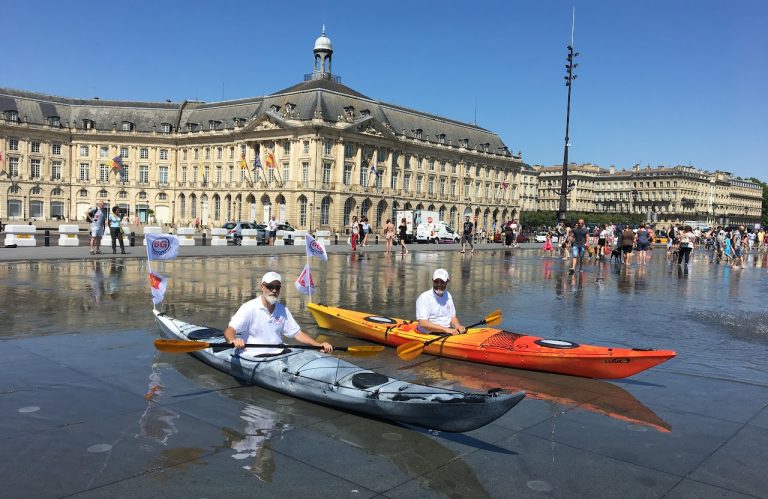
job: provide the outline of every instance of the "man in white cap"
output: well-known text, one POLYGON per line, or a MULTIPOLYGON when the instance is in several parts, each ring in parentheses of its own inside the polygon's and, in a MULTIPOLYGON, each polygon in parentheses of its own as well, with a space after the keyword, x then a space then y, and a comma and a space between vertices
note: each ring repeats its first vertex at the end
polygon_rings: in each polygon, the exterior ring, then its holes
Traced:
POLYGON ((449 273, 444 269, 440 268, 434 271, 432 279, 432 289, 421 294, 416 302, 416 317, 418 321, 418 330, 423 333, 440 334, 462 334, 466 332, 466 328, 460 324, 451 295, 446 289, 449 281, 449 273))
MULTIPOLYGON (((278 301, 281 288, 281 275, 275 272, 267 272, 262 278, 260 286, 262 292, 260 296, 243 304, 234 315, 224 333, 225 338, 237 348, 244 348, 245 344, 249 343, 277 345, 283 343, 281 335, 308 345, 315 346, 327 353, 331 352, 333 348, 329 342, 318 342, 302 330, 286 307, 278 301)), ((283 348, 248 348, 247 353, 253 356, 266 356, 279 354, 283 352, 283 348)))

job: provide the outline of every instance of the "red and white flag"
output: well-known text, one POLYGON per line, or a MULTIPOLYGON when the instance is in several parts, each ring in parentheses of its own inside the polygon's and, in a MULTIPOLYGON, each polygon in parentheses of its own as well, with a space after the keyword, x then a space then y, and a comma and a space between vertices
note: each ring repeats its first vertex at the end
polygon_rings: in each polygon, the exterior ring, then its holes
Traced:
POLYGON ((167 279, 159 274, 150 271, 149 276, 150 287, 152 296, 152 301, 155 305, 163 301, 165 292, 167 288, 167 279))
POLYGON ((312 294, 316 292, 315 286, 310 270, 309 265, 305 265, 303 270, 295 282, 295 286, 298 291, 303 294, 312 294))
POLYGON ((308 234, 306 236, 306 255, 309 257, 318 256, 323 262, 327 262, 328 258, 326 250, 324 245, 320 242, 316 240, 308 234))

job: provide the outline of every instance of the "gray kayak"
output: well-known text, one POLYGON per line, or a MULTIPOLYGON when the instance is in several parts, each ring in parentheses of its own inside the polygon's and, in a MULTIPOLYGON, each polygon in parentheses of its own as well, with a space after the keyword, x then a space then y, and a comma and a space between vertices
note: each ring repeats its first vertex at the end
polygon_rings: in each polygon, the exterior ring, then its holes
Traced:
MULTIPOLYGON (((362 368, 337 357, 313 350, 293 350, 271 357, 249 357, 230 348, 220 349, 215 347, 191 353, 204 362, 245 382, 310 401, 379 418, 447 432, 465 432, 479 428, 501 417, 524 398, 525 392, 507 393, 494 388, 486 393, 471 393, 410 383, 362 368)), ((205 341, 212 344, 226 343, 221 330, 192 324, 168 316, 155 310, 156 320, 164 335, 172 339, 205 341)))

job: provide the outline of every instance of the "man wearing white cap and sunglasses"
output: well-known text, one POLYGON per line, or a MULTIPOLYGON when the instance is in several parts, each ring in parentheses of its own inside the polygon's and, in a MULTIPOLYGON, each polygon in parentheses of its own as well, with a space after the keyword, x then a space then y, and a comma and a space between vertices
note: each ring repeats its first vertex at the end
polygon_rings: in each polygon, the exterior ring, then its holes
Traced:
MULTIPOLYGON (((267 272, 262 278, 260 286, 262 295, 243 304, 234 315, 224 333, 225 338, 237 348, 242 348, 248 343, 277 345, 283 343, 281 335, 318 348, 327 353, 333 351, 333 346, 327 342, 319 343, 302 330, 286 307, 278 301, 281 288, 281 275, 275 272, 267 272)), ((247 353, 253 356, 268 356, 283 353, 283 348, 248 348, 247 353)))
POLYGON ((451 295, 447 290, 449 275, 445 269, 440 268, 434 271, 432 278, 432 289, 421 294, 416 302, 416 317, 418 321, 418 330, 423 333, 440 334, 462 334, 466 332, 466 328, 460 324, 451 295))

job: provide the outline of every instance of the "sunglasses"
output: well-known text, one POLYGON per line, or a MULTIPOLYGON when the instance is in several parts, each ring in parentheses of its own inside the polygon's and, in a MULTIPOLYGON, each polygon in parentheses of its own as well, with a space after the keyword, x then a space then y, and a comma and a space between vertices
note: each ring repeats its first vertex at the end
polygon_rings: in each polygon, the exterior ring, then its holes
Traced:
POLYGON ((263 283, 263 286, 270 291, 278 291, 278 293, 281 289, 281 284, 269 284, 263 283))
POLYGON ((440 279, 435 279, 434 281, 433 279, 433 284, 439 286, 445 286, 447 285, 447 281, 444 281, 440 279))

